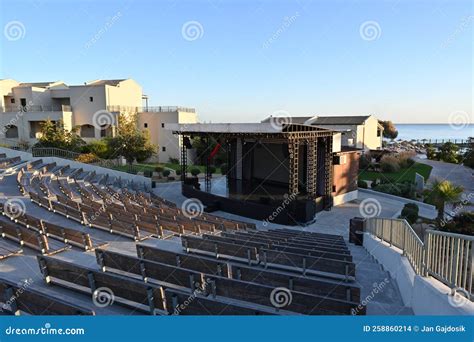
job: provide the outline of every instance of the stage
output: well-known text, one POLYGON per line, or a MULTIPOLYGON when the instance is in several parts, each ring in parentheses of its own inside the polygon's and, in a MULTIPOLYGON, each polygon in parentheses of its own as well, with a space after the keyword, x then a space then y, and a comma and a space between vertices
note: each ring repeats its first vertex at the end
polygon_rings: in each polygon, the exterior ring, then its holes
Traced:
POLYGON ((208 211, 220 210, 246 217, 288 225, 301 225, 312 221, 316 213, 322 210, 330 210, 333 204, 333 142, 336 132, 315 126, 296 124, 252 123, 250 124, 203 124, 171 125, 174 134, 180 135, 181 147, 181 161, 182 193, 187 197, 197 198, 202 201, 208 211), (192 149, 193 139, 205 145, 206 168, 204 186, 200 186, 197 178, 188 176, 188 149, 192 149), (218 151, 225 151, 226 159, 226 180, 223 186, 216 188, 211 185, 211 166, 213 158, 218 151))

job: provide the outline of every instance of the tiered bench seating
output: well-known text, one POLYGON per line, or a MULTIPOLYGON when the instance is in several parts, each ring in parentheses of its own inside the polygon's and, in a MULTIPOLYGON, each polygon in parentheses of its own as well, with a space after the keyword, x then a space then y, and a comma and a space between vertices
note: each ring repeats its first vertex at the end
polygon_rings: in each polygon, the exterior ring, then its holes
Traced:
POLYGON ((12 315, 20 315, 24 313, 31 315, 95 315, 94 311, 68 301, 50 296, 40 291, 33 289, 28 281, 23 284, 19 284, 5 279, 0 279, 0 310, 3 314, 12 315))
POLYGON ((11 256, 16 255, 22 252, 22 248, 15 245, 5 240, 1 239, 0 240, 0 260, 7 258, 11 256))
POLYGON ((68 246, 61 242, 49 239, 47 236, 18 224, 11 221, 6 221, 0 220, 0 232, 2 237, 23 246, 30 248, 43 254, 55 254, 68 248, 68 246))

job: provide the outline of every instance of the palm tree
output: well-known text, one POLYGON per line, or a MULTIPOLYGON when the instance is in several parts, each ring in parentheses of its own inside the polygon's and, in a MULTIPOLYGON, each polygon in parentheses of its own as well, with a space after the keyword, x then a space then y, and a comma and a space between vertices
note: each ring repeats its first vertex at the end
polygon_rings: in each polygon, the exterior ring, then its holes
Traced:
POLYGON ((456 203, 460 201, 464 188, 460 186, 455 185, 449 181, 445 180, 434 180, 432 183, 432 187, 427 192, 428 197, 427 201, 435 205, 438 211, 438 220, 444 220, 444 211, 446 203, 456 203))

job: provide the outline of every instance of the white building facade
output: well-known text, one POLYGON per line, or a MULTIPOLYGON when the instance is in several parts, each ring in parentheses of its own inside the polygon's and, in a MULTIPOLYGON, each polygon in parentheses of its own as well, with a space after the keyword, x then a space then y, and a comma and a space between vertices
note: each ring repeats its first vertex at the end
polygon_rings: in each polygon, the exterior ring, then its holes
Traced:
POLYGON ((41 124, 49 119, 55 122, 61 121, 66 129, 70 130, 74 127, 78 129, 78 133, 86 142, 114 135, 118 122, 118 115, 133 112, 138 113, 138 124, 140 128, 149 130, 152 143, 158 146, 157 158, 159 162, 167 162, 170 157, 179 158, 179 141, 177 137, 170 136, 169 131, 164 129, 163 123, 197 123, 197 116, 194 109, 174 106, 153 107, 143 106, 144 97, 141 85, 131 79, 105 80, 98 80, 79 85, 68 85, 61 81, 51 82, 21 83, 11 79, 0 80, 0 143, 11 145, 20 143, 32 146, 41 135, 41 124))

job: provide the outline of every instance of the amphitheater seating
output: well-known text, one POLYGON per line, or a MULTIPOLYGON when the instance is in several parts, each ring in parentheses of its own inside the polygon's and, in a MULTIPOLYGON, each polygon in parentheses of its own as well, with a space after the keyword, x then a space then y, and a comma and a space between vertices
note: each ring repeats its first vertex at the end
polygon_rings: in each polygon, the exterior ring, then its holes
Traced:
POLYGON ((47 236, 16 223, 0 220, 0 231, 3 238, 7 239, 19 244, 21 246, 25 246, 44 254, 52 254, 57 253, 68 248, 68 246, 63 243, 49 239, 47 236))
POLYGON ((22 252, 22 251, 21 247, 19 247, 5 240, 1 239, 0 240, 0 260, 7 258, 11 256, 16 255, 22 252))
POLYGON ((24 313, 30 315, 95 315, 94 311, 68 301, 50 296, 41 291, 36 290, 31 288, 30 282, 26 281, 23 285, 4 279, 0 279, 0 299, 1 307, 0 311, 4 314, 11 315, 20 315, 24 313))
MULTIPOLYGON (((186 288, 190 291, 194 291, 196 287, 205 288, 206 296, 213 299, 222 297, 242 301, 247 301, 251 303, 269 307, 273 306, 270 301, 271 293, 275 287, 271 284, 260 283, 229 277, 224 267, 216 267, 212 264, 207 268, 203 262, 199 267, 195 261, 186 263, 194 268, 201 267, 201 271, 175 266, 160 262, 141 259, 135 257, 98 249, 96 253, 98 262, 104 271, 114 270, 141 276, 144 280, 157 282, 166 288, 177 286, 186 288)), ((292 289, 293 300, 285 310, 306 314, 350 314, 352 309, 356 308, 358 303, 333 297, 317 295, 292 289)), ((298 288, 303 289, 303 285, 298 288)), ((348 292, 346 288, 346 297, 348 292)))

